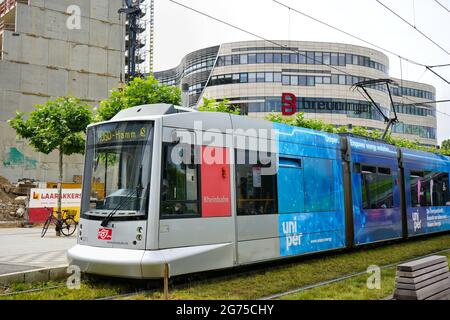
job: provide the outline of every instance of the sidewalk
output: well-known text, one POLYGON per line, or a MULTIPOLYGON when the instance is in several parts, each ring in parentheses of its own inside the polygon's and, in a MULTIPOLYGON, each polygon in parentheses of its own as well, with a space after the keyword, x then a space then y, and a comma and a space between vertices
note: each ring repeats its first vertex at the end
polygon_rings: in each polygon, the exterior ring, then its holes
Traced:
POLYGON ((70 237, 56 237, 53 228, 49 229, 45 238, 40 238, 41 228, 39 227, 29 229, 25 228, 0 229, 0 275, 5 274, 30 270, 41 268, 45 268, 59 266, 67 264, 66 255, 67 250, 76 244, 76 233, 70 237))

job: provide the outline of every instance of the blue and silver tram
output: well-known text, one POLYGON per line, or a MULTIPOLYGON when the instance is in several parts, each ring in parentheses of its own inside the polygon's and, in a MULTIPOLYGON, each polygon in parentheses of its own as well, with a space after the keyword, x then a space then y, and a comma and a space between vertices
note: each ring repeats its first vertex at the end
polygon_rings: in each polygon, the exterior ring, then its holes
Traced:
POLYGON ((169 105, 138 106, 122 111, 109 121, 88 127, 80 225, 77 245, 67 252, 70 263, 79 266, 83 272, 111 276, 137 278, 159 278, 164 276, 164 266, 168 265, 171 276, 255 263, 444 231, 450 230, 450 196, 448 188, 450 168, 450 158, 422 152, 396 148, 390 145, 357 137, 337 135, 234 115, 218 113, 201 113, 169 105))

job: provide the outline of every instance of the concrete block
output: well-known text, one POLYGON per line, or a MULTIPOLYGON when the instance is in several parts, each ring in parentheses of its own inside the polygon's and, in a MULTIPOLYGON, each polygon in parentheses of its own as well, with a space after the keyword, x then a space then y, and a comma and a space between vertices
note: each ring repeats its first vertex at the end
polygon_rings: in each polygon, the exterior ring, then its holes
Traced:
POLYGON ((26 33, 35 34, 34 30, 33 29, 33 11, 35 11, 35 9, 39 10, 39 8, 35 8, 24 4, 18 3, 17 2, 16 9, 16 31, 19 33, 26 33))
POLYGON ((49 97, 36 95, 21 95, 20 98, 20 110, 22 110, 27 113, 28 113, 33 110, 35 106, 39 104, 43 104, 47 101, 49 97))
POLYGON ((117 51, 108 50, 107 55, 108 55, 107 62, 107 73, 116 77, 120 77, 120 75, 124 68, 124 62, 125 64, 124 56, 121 52, 117 51))
POLYGON ((426 287, 422 288, 418 290, 410 290, 396 289, 394 295, 396 299, 411 298, 419 300, 423 300, 439 293, 450 288, 450 279, 446 279, 442 280, 426 287))
POLYGON ((49 270, 47 269, 41 269, 43 270, 38 270, 24 273, 24 282, 28 283, 39 282, 44 282, 49 280, 49 270))
POLYGON ((114 25, 110 25, 108 35, 108 48, 119 51, 124 51, 125 45, 125 27, 122 25, 112 24, 114 25))
POLYGON ((47 66, 49 61, 49 42, 47 39, 39 37, 32 37, 24 35, 22 38, 22 50, 21 61, 25 61, 31 64, 47 66))
POLYGON ((448 266, 447 262, 441 262, 441 263, 424 268, 412 272, 404 271, 397 271, 396 275, 399 277, 413 278, 419 276, 424 275, 430 272, 431 272, 448 267, 448 266))
POLYGON ((33 65, 22 65, 21 72, 21 84, 20 89, 22 92, 33 93, 40 94, 38 93, 43 93, 47 92, 48 86, 48 75, 47 77, 48 70, 46 67, 33 65))
POLYGON ((76 71, 70 71, 68 75, 68 84, 67 93, 71 95, 73 95, 82 99, 87 99, 89 94, 89 75, 84 73, 74 72, 76 71))
POLYGON ((89 69, 89 47, 86 45, 71 43, 73 44, 69 44, 69 64, 68 62, 69 69, 73 70, 82 71, 88 71, 89 69))
POLYGON ((89 47, 89 71, 94 73, 105 74, 107 73, 107 50, 101 48, 93 47, 89 47))
POLYGON ((396 278, 398 282, 409 284, 414 283, 416 283, 427 280, 428 278, 433 277, 446 273, 448 273, 449 269, 448 266, 445 267, 420 276, 412 278, 410 277, 398 277, 396 278))
POLYGON ((101 21, 95 20, 90 20, 90 24, 89 43, 91 46, 95 46, 105 48, 108 44, 108 40, 109 24, 106 23, 101 21))
POLYGON ((21 72, 23 65, 21 64, 11 62, 7 61, 0 61, 0 88, 3 90, 14 90, 18 91, 18 88, 20 88, 21 80, 21 72))
POLYGON ((109 15, 109 3, 108 5, 109 0, 91 0, 90 16, 94 19, 96 19, 104 21, 108 21, 109 15))
POLYGON ((397 282, 396 288, 398 289, 413 290, 417 290, 425 287, 435 283, 442 280, 449 278, 449 274, 448 273, 444 273, 444 274, 430 278, 424 281, 414 283, 410 284, 399 282, 397 282))
POLYGON ((32 6, 42 7, 42 9, 45 5, 45 0, 29 0, 29 4, 32 6))
POLYGON ((49 270, 49 280, 58 280, 63 279, 68 277, 69 275, 67 272, 67 266, 63 266, 61 267, 53 268, 49 270))
POLYGON ((59 67, 64 68, 70 68, 69 59, 69 43, 59 40, 55 40, 51 39, 53 40, 49 40, 49 59, 48 64, 51 66, 59 67))
POLYGON ((46 0, 45 3, 45 8, 49 9, 50 10, 62 12, 66 13, 68 10, 69 6, 74 5, 78 6, 81 10, 81 15, 86 17, 89 16, 90 12, 90 0, 56 0, 50 1, 46 0))
MULTIPOLYGON (((21 96, 21 94, 17 92, 9 91, 5 91, 1 92, 0 97, 0 109, 1 113, 0 116, 0 120, 2 120, 6 121, 14 117, 17 111, 21 110, 20 100, 21 96)), ((2 140, 6 137, 2 136, 2 140)))
POLYGON ((48 72, 48 94, 54 97, 63 96, 67 94, 68 80, 68 71, 64 69, 49 69, 48 72))
POLYGON ((64 13, 59 12, 50 10, 44 10, 44 20, 45 26, 44 28, 45 32, 45 36, 51 38, 66 41, 68 40, 68 35, 69 31, 67 27, 67 20, 68 16, 64 13))
POLYGON ((4 31, 3 38, 3 49, 2 49, 4 52, 3 56, 3 60, 16 61, 21 61, 22 45, 23 41, 22 40, 22 35, 17 35, 13 36, 13 32, 9 31, 4 31))
POLYGON ((24 274, 22 273, 16 273, 12 274, 6 275, 1 275, 0 278, 0 285, 5 286, 6 286, 12 283, 20 283, 24 282, 24 274))
POLYGON ((108 77, 101 76, 93 74, 89 74, 89 93, 88 98, 92 100, 101 100, 107 97, 108 95, 108 77))
POLYGON ((45 16, 46 10, 39 8, 40 7, 29 6, 25 4, 17 3, 17 18, 16 31, 19 33, 25 33, 34 35, 39 36, 44 36, 46 33, 47 21, 45 20, 45 16))
POLYGON ((417 260, 398 265, 397 270, 406 271, 414 271, 435 265, 440 263, 447 262, 447 258, 444 256, 439 256, 433 255, 435 256, 432 256, 417 260))
POLYGON ((113 22, 114 23, 120 23, 119 18, 118 10, 123 7, 123 1, 121 0, 110 0, 108 1, 109 5, 109 9, 108 7, 109 13, 109 21, 113 22))

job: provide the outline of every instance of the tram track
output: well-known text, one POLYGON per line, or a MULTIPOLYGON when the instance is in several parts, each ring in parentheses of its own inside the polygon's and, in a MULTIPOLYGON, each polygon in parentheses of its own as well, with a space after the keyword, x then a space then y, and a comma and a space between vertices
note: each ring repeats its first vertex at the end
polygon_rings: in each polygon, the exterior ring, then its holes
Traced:
MULTIPOLYGON (((268 266, 264 264, 241 269, 231 273, 223 270, 186 276, 182 276, 171 279, 170 289, 173 290, 185 289, 198 284, 229 280, 237 278, 261 274, 295 264, 296 263, 279 263, 275 265, 268 266), (250 270, 246 269, 253 268, 250 270)), ((297 293, 336 283, 367 274, 365 270, 310 284, 256 299, 258 300, 273 300, 297 293)), ((142 289, 138 287, 115 295, 99 297, 94 300, 110 300, 127 299, 131 299, 138 296, 143 296, 156 293, 163 293, 162 285, 162 281, 158 281, 144 282, 141 284, 149 289, 142 289)), ((0 299, 26 294, 30 294, 58 289, 65 288, 67 284, 45 287, 38 287, 11 292, 6 292, 0 293, 0 299)), ((450 251, 450 248, 448 248, 405 260, 401 260, 396 262, 380 266, 381 270, 394 267, 399 264, 450 251)), ((94 283, 102 283, 102 280, 96 279, 94 283)), ((7 287, 0 287, 2 289, 7 290, 7 287)))
MULTIPOLYGON (((347 280, 356 277, 367 274, 367 270, 354 273, 350 274, 324 281, 309 285, 304 286, 294 289, 264 297, 258 300, 273 300, 289 295, 320 287, 347 280)), ((449 249, 440 250, 432 253, 410 259, 400 261, 392 263, 382 266, 380 266, 380 270, 388 269, 400 264, 420 259, 428 257, 434 255, 450 251, 450 247, 449 249)))
MULTIPOLYGON (((311 284, 297 288, 278 293, 257 299, 258 300, 273 300, 292 294, 336 283, 367 274, 367 271, 361 271, 323 281, 311 284)), ((257 270, 240 272, 229 274, 224 276, 210 277, 197 281, 191 281, 188 283, 181 283, 178 285, 173 285, 170 289, 183 289, 195 284, 205 282, 226 280, 249 275, 253 275, 269 271, 275 270, 280 267, 278 266, 271 268, 265 267, 261 267, 257 270)), ((136 292, 131 292, 109 297, 100 298, 96 300, 114 300, 124 298, 130 298, 150 294, 157 292, 161 292, 161 288, 156 288, 152 289, 136 292)), ((450 251, 450 248, 437 251, 424 255, 405 260, 401 260, 396 262, 381 266, 380 269, 382 270, 394 267, 399 264, 405 263, 438 254, 450 251)))
POLYGON ((0 298, 3 297, 7 297, 16 296, 22 294, 34 293, 39 292, 47 291, 57 289, 66 287, 65 285, 62 285, 58 286, 54 286, 42 288, 35 288, 24 290, 16 291, 12 292, 8 292, 0 294, 0 298))

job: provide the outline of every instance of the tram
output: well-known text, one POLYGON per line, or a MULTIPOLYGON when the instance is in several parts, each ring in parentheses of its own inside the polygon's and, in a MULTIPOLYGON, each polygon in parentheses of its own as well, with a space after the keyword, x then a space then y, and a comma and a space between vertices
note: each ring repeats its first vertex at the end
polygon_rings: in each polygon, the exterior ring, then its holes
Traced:
POLYGON ((450 227, 449 157, 396 147, 377 140, 370 140, 354 136, 342 136, 230 114, 201 112, 165 104, 136 106, 122 111, 109 121, 88 126, 81 212, 77 245, 68 251, 69 264, 79 266, 83 272, 118 277, 146 279, 163 277, 165 266, 169 266, 170 276, 220 269, 363 245, 448 231, 450 227), (105 186, 103 192, 98 192, 98 184, 105 186))

